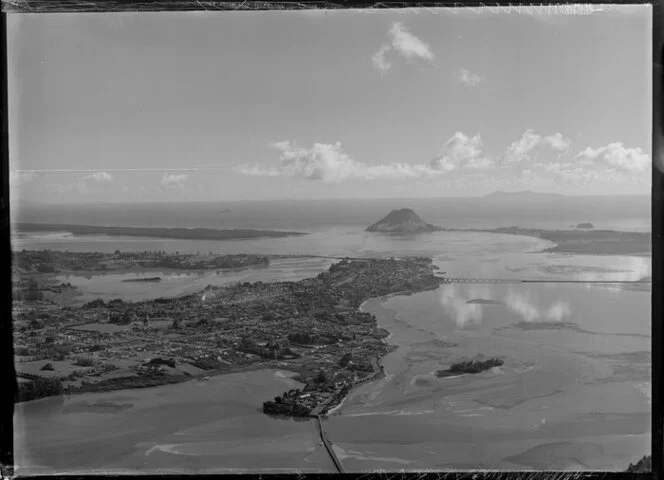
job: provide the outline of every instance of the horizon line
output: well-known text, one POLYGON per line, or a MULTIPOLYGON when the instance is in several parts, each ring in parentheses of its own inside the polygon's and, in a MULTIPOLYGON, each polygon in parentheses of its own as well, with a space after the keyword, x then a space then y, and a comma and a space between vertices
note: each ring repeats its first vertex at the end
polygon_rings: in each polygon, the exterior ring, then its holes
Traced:
POLYGON ((218 199, 196 200, 137 200, 133 201, 113 200, 85 202, 68 201, 58 202, 44 202, 22 199, 16 199, 10 204, 23 203, 46 206, 57 205, 87 205, 110 204, 157 204, 180 203, 230 203, 253 202, 285 202, 358 201, 401 200, 405 201, 414 200, 478 199, 486 198, 496 193, 505 193, 509 194, 530 193, 537 195, 549 195, 567 198, 610 197, 652 197, 651 193, 612 193, 590 194, 563 194, 551 192, 518 191, 514 192, 496 191, 491 193, 475 196, 411 197, 343 197, 315 198, 295 198, 281 197, 250 199, 218 199))

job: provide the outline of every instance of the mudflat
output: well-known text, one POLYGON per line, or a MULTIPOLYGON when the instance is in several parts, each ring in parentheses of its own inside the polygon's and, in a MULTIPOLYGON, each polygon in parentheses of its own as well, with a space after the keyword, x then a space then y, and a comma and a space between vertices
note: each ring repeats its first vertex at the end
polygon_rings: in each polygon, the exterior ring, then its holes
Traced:
POLYGON ((277 420, 259 413, 255 398, 273 397, 286 389, 300 386, 286 371, 262 370, 249 373, 231 374, 149 389, 83 394, 65 398, 48 398, 16 405, 15 424, 15 439, 17 474, 24 475, 46 473, 98 473, 110 471, 155 472, 220 473, 236 471, 261 472, 286 470, 308 472, 333 471, 334 467, 320 442, 315 426, 311 421, 277 420))

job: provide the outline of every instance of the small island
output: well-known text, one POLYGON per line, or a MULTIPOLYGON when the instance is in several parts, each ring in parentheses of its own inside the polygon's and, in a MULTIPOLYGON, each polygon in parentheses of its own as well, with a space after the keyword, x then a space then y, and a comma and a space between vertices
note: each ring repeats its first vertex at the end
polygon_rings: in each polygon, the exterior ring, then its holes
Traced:
POLYGON ((588 222, 585 222, 577 224, 575 228, 580 229, 593 229, 594 227, 592 223, 588 222))
POLYGON ((448 370, 440 370, 435 373, 437 377, 441 378, 463 374, 476 374, 487 370, 494 367, 498 367, 503 365, 503 360, 496 358, 491 358, 484 360, 465 360, 452 364, 448 370))
POLYGON ((394 210, 389 213, 384 218, 368 227, 365 231, 372 232, 408 234, 439 231, 443 228, 424 222, 413 210, 406 208, 398 210, 394 210))
POLYGON ((159 282, 162 280, 161 277, 143 277, 145 278, 127 279, 121 281, 129 283, 134 282, 159 282))

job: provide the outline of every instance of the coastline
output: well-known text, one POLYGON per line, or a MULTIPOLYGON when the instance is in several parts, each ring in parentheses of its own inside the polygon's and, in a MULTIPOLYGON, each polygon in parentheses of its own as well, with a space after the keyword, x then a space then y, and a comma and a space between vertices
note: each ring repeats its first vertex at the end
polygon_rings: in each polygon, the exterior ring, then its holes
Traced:
POLYGON ((490 229, 445 229, 445 231, 488 233, 535 238, 549 242, 554 245, 536 253, 560 253, 582 255, 611 256, 615 255, 626 256, 646 256, 651 255, 652 249, 652 232, 644 232, 608 230, 554 230, 527 228, 513 226, 490 229))
POLYGON ((255 238, 276 238, 309 235, 305 232, 249 229, 221 229, 199 228, 169 227, 149 227, 103 226, 64 224, 26 223, 19 222, 11 225, 15 233, 20 234, 65 232, 75 236, 97 235, 118 236, 124 236, 159 239, 213 240, 239 240, 255 238))
MULTIPOLYGON (((351 387, 338 404, 331 408, 323 417, 342 415, 339 411, 347 399, 351 394, 355 390, 361 386, 378 380, 384 378, 389 377, 389 373, 384 368, 381 362, 382 358, 391 352, 387 352, 386 354, 380 357, 374 357, 375 360, 380 370, 373 378, 359 381, 351 387)), ((358 308, 359 312, 368 313, 365 309, 366 304, 370 302, 379 304, 391 297, 398 296, 406 296, 427 291, 435 290, 432 288, 415 291, 407 291, 397 292, 377 297, 370 298, 362 302, 358 308)), ((389 332, 389 336, 382 340, 383 342, 387 343, 387 341, 393 334, 378 322, 378 318, 376 316, 376 326, 389 332)), ((392 312, 392 315, 396 316, 396 313, 392 312)))

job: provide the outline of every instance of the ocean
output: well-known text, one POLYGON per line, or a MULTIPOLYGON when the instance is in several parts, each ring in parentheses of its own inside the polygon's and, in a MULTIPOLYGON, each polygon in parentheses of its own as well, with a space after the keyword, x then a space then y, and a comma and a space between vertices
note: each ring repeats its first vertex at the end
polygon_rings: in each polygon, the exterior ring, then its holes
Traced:
POLYGON ((337 227, 365 227, 377 221, 393 209, 411 208, 426 222, 449 228, 490 228, 510 226, 551 229, 565 229, 583 222, 592 222, 597 229, 645 231, 650 229, 650 196, 599 196, 513 199, 501 200, 490 198, 386 199, 355 200, 347 199, 298 201, 292 200, 228 202, 199 202, 177 203, 44 205, 23 203, 12 206, 11 222, 56 223, 92 225, 227 228, 244 228, 306 231, 315 232, 337 227))

